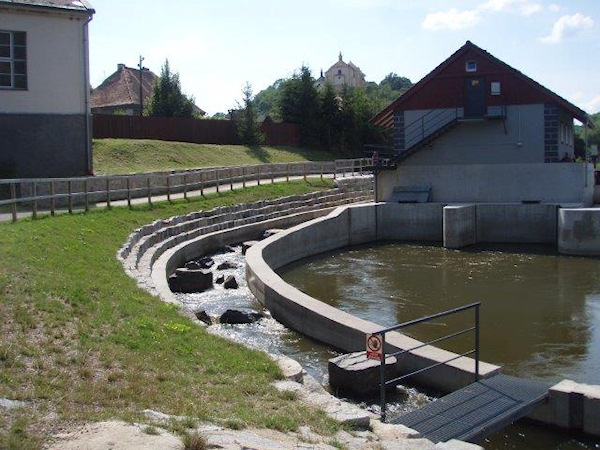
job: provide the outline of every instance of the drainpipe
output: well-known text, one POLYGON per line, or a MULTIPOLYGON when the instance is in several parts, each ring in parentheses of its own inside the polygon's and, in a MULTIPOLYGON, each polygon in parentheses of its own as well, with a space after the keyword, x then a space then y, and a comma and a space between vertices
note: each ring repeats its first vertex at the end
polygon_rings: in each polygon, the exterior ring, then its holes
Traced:
POLYGON ((87 174, 90 175, 93 173, 92 146, 91 114, 90 109, 90 96, 89 73, 89 40, 88 25, 92 19, 91 13, 83 25, 83 54, 84 76, 84 87, 85 121, 85 142, 87 153, 87 174))

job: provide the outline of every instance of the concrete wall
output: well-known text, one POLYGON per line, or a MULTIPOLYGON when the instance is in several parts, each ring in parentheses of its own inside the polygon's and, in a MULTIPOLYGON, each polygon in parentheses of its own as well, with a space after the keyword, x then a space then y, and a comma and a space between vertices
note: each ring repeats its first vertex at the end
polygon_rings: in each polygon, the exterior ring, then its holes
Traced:
MULTIPOLYGON (((461 122, 456 127, 439 137, 431 144, 419 150, 402 162, 402 165, 417 165, 490 164, 525 163, 544 163, 544 105, 532 105, 507 106, 506 111, 506 120, 492 120, 461 122)), ((404 111, 405 127, 427 111, 404 111)), ((406 146, 410 145, 407 133, 406 138, 406 146)))
POLYGON ((478 243, 477 230, 477 212, 476 205, 458 205, 454 206, 447 206, 443 208, 443 244, 445 248, 449 248, 456 249, 473 244, 478 243))
POLYGON ((466 164, 444 165, 409 165, 401 163, 396 170, 382 171, 377 178, 378 200, 385 201, 391 197, 394 187, 429 184, 432 188, 431 193, 431 201, 441 203, 504 203, 528 201, 538 201, 550 203, 570 203, 591 205, 593 197, 593 168, 591 164, 575 163, 503 164, 466 164))
POLYGON ((88 159, 86 133, 85 128, 86 115, 15 114, 0 114, 0 178, 35 178, 81 176, 86 174, 88 167, 88 159))
POLYGON ((554 244, 556 240, 557 230, 557 214, 558 206, 554 204, 477 204, 476 209, 476 218, 477 242, 531 243, 554 244))
MULTIPOLYGON (((386 223, 383 219, 391 216, 394 209, 399 213, 404 205, 383 205, 370 204, 339 208, 326 216, 284 231, 250 248, 246 255, 246 274, 249 287, 260 302, 264 304, 278 321, 312 338, 347 352, 365 350, 365 334, 378 331, 383 327, 374 323, 360 319, 321 302, 305 294, 284 282, 274 271, 279 268, 294 261, 313 255, 349 245, 373 241, 380 235, 393 236, 388 230, 398 230, 397 224, 386 223)), ((474 361, 468 357, 457 360, 416 376, 414 382, 445 392, 454 390, 472 382, 474 378, 474 361)), ((403 374, 425 367, 436 362, 446 361, 456 355, 451 352, 428 346, 401 356, 397 364, 403 374)), ((385 337, 390 351, 409 348, 419 345, 418 341, 397 333, 390 333, 385 337)), ((415 219, 422 220, 434 212, 441 218, 441 206, 427 205, 420 216, 415 210, 409 211, 415 219)), ((488 376, 497 372, 500 368, 483 362, 480 367, 482 376, 488 376)), ((422 236, 413 230, 414 238, 431 238, 432 229, 424 229, 422 236)), ((405 231, 399 230, 398 236, 405 231)))
POLYGON ((559 229, 558 238, 558 249, 560 253, 583 255, 600 255, 600 209, 596 208, 586 208, 574 209, 564 208, 559 210, 558 217, 558 225, 559 229))

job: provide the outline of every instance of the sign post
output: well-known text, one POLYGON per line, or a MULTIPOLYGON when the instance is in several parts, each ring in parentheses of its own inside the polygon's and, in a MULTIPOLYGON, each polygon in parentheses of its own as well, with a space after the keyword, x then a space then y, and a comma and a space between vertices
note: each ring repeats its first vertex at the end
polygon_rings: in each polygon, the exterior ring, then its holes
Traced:
POLYGON ((380 361, 382 360, 382 336, 379 334, 366 334, 366 355, 368 359, 372 359, 380 361))

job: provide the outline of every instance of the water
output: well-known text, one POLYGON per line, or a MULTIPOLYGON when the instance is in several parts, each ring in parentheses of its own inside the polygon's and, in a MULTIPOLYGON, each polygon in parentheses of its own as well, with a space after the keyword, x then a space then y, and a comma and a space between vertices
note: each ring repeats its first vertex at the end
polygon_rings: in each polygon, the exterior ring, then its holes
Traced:
MULTIPOLYGON (((600 384, 600 259, 558 256, 553 248, 526 245, 475 246, 459 251, 445 249, 439 246, 401 243, 380 243, 346 249, 296 262, 280 271, 285 280, 311 296, 357 316, 385 326, 424 316, 476 301, 481 301, 481 360, 503 366, 503 373, 552 382, 567 378, 583 383, 600 384)), ((485 447, 498 449, 543 448, 565 449, 600 448, 600 443, 525 424, 519 424, 497 434, 484 443, 485 447)), ((426 341, 472 325, 472 312, 446 318, 408 330, 408 335, 426 341)), ((463 352, 473 347, 473 338, 465 335, 442 347, 455 351, 463 352)))

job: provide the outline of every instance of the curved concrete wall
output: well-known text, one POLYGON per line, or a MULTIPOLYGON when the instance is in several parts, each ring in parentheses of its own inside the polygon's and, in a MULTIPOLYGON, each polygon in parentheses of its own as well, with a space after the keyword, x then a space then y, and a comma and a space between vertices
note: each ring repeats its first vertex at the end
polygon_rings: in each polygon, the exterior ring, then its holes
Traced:
MULTIPOLYGON (((406 232, 410 232, 410 239, 421 240, 440 240, 442 224, 442 205, 430 204, 424 209, 423 205, 369 204, 359 206, 339 207, 325 217, 301 224, 271 237, 250 248, 246 255, 246 275, 250 289, 278 321, 308 336, 344 351, 360 351, 365 349, 365 334, 379 331, 383 326, 356 317, 326 304, 305 294, 282 280, 274 271, 299 259, 338 248, 383 239, 405 239, 406 232), (393 220, 409 221, 415 224, 427 222, 428 226, 403 227, 393 220)), ((474 376, 474 360, 463 357, 414 377, 416 383, 444 392, 449 392, 473 382, 474 376)), ((451 359, 456 354, 431 346, 427 346, 399 357, 398 364, 401 372, 407 373, 435 363, 451 359)), ((385 337, 390 351, 404 350, 416 346, 420 342, 398 333, 390 333, 385 337)), ((499 367, 485 363, 480 363, 480 373, 484 378, 499 372, 499 367)))

